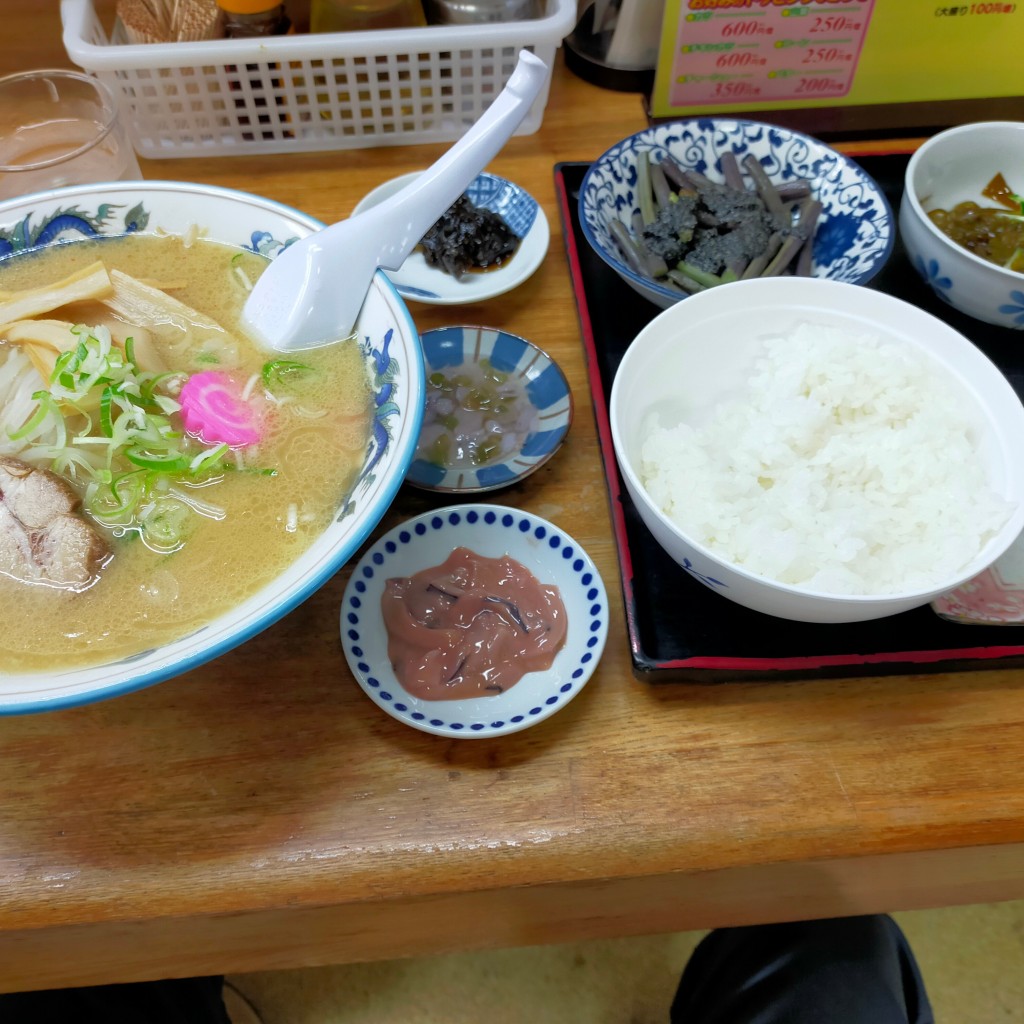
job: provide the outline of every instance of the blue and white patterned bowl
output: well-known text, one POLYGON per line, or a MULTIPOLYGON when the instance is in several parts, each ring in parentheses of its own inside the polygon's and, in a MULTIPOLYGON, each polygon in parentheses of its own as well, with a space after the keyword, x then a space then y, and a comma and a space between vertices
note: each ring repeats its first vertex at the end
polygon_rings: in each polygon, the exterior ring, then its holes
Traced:
POLYGON ((895 227, 891 208, 879 185, 853 161, 813 137, 785 128, 753 121, 724 118, 698 118, 652 126, 616 144, 595 161, 585 175, 579 195, 579 213, 583 232, 592 247, 634 290, 664 309, 687 297, 635 272, 624 263, 608 226, 613 216, 628 225, 639 206, 635 196, 638 154, 647 150, 655 161, 667 154, 683 167, 722 181, 720 158, 723 152, 733 151, 740 160, 750 152, 757 157, 771 180, 779 184, 800 179, 810 179, 814 196, 823 204, 814 240, 813 276, 864 285, 882 269, 894 247, 895 227))
MULTIPOLYGON (((0 715, 56 709, 126 693, 186 672, 226 652, 272 624, 312 594, 352 557, 388 508, 403 479, 414 452, 422 418, 424 394, 423 364, 418 334, 406 306, 386 277, 378 272, 355 325, 374 380, 377 420, 360 477, 349 497, 338 494, 339 510, 329 529, 282 574, 243 603, 192 634, 162 648, 94 667, 27 674, 0 674, 0 715)), ((179 182, 119 182, 78 186, 39 193, 0 203, 0 257, 76 238, 119 235, 134 232, 181 234, 200 225, 205 237, 274 256, 291 241, 324 227, 306 214, 267 199, 227 189, 179 182)))
MULTIPOLYGON (((501 177, 485 172, 472 181, 464 192, 474 204, 499 215, 521 240, 516 252, 499 267, 479 273, 469 273, 458 279, 428 264, 422 252, 413 251, 398 270, 386 272, 404 298, 428 304, 451 305, 479 302, 512 290, 530 277, 544 260, 550 242, 550 230, 544 211, 533 197, 519 186, 501 177)), ((353 215, 373 206, 394 194, 417 178, 421 172, 413 172, 388 181, 367 194, 354 208, 353 215)))
POLYGON ((900 235, 917 272, 941 299, 977 320, 1012 329, 1024 330, 1024 274, 997 266, 953 242, 932 223, 926 211, 951 208, 966 200, 992 207, 992 201, 983 197, 982 189, 1000 171, 1014 190, 1024 190, 1024 122, 981 122, 955 127, 932 137, 916 150, 908 163, 899 218, 900 235))
POLYGON ((573 398, 567 381, 556 361, 528 340, 500 330, 483 327, 456 326, 434 329, 421 335, 427 378, 434 371, 449 373, 475 366, 484 358, 495 369, 525 381, 524 395, 536 412, 536 429, 522 438, 520 444, 503 458, 477 467, 445 468, 427 460, 421 444, 407 474, 406 481, 425 490, 464 494, 490 491, 516 483, 532 473, 547 461, 561 445, 569 429, 573 414, 573 398))
POLYGON ((358 684, 377 705, 401 722, 431 734, 457 738, 491 738, 523 730, 550 717, 574 698, 588 681, 602 656, 607 637, 609 609, 605 586, 591 559, 576 541, 557 526, 529 512, 497 505, 468 504, 431 511, 397 526, 371 546, 354 569, 343 599, 340 626, 345 655, 358 684), (445 561, 452 550, 461 545, 484 557, 498 558, 507 555, 522 564, 542 583, 557 586, 565 606, 568 626, 567 640, 549 670, 529 673, 503 694, 452 701, 425 701, 412 696, 398 682, 391 667, 380 602, 387 578, 405 577, 445 561))

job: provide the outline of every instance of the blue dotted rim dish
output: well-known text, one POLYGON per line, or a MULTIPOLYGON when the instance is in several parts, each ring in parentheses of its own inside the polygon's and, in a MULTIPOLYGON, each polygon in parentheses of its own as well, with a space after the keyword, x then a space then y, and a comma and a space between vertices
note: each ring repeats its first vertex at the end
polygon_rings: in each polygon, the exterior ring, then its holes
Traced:
POLYGON ((516 732, 545 720, 572 700, 589 680, 603 652, 608 632, 608 598, 602 579, 589 555, 564 531, 533 513, 496 505, 476 504, 449 507, 426 513, 397 526, 369 548, 352 572, 342 602, 340 626, 344 654, 352 672, 363 691, 388 714, 409 726, 439 736, 465 738, 491 738, 516 732), (506 555, 522 563, 543 583, 558 587, 566 609, 568 628, 566 642, 549 670, 529 673, 501 695, 449 701, 423 701, 408 693, 396 679, 387 654, 387 638, 381 611, 381 600, 387 578, 408 576, 444 561, 455 547, 464 546, 487 558, 506 555))
POLYGON ((418 449, 406 476, 406 482, 427 490, 450 493, 480 493, 511 485, 529 475, 550 459, 562 444, 573 419, 573 401, 568 382, 557 363, 540 348, 523 338, 503 331, 484 327, 440 327, 421 335, 427 377, 436 370, 450 372, 486 358, 494 368, 526 380, 525 394, 538 413, 538 429, 528 435, 519 448, 501 460, 477 467, 447 469, 426 460, 418 449))

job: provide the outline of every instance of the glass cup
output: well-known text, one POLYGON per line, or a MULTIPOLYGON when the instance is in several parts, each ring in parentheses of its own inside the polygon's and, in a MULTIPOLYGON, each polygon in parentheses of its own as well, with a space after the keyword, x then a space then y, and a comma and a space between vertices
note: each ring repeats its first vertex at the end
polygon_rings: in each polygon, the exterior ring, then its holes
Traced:
POLYGON ((0 77, 0 200, 42 190, 69 185, 106 181, 140 179, 141 172, 112 93, 103 83, 85 74, 64 70, 37 70, 0 77))

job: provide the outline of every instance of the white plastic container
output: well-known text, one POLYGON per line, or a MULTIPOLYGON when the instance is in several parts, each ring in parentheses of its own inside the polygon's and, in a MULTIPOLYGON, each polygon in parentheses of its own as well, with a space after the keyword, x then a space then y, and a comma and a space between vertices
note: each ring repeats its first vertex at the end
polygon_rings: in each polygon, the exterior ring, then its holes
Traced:
MULTIPOLYGON (((558 47, 576 23, 576 0, 549 0, 543 18, 498 24, 465 25, 161 44, 127 44, 115 33, 108 39, 89 0, 61 0, 64 45, 72 62, 105 82, 123 103, 134 145, 141 157, 159 158, 332 150, 457 140, 480 116, 512 76, 520 49, 529 49, 551 67, 558 47)), ((515 134, 530 134, 539 129, 549 90, 545 87, 515 134)))

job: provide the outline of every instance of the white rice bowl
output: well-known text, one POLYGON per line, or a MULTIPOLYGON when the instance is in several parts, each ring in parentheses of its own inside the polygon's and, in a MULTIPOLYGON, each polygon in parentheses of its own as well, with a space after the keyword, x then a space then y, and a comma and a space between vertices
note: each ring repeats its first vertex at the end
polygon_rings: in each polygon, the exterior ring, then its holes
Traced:
POLYGON ((746 606, 788 618, 837 622, 879 617, 923 604, 981 571, 1009 546, 1024 526, 1024 458, 1016 441, 1024 427, 1024 408, 1001 372, 968 340, 924 311, 885 294, 835 282, 784 280, 742 282, 739 289, 711 289, 658 316, 631 344, 615 378, 611 401, 612 435, 624 481, 643 519, 667 552, 705 585, 746 606))
POLYGON ((976 442, 948 378, 921 354, 887 339, 803 322, 790 334, 767 337, 742 394, 715 407, 705 425, 652 426, 642 447, 641 478, 659 508, 705 546, 759 575, 806 589, 839 594, 883 594, 934 586, 962 569, 1007 520, 1013 507, 993 491, 975 454, 976 442))

